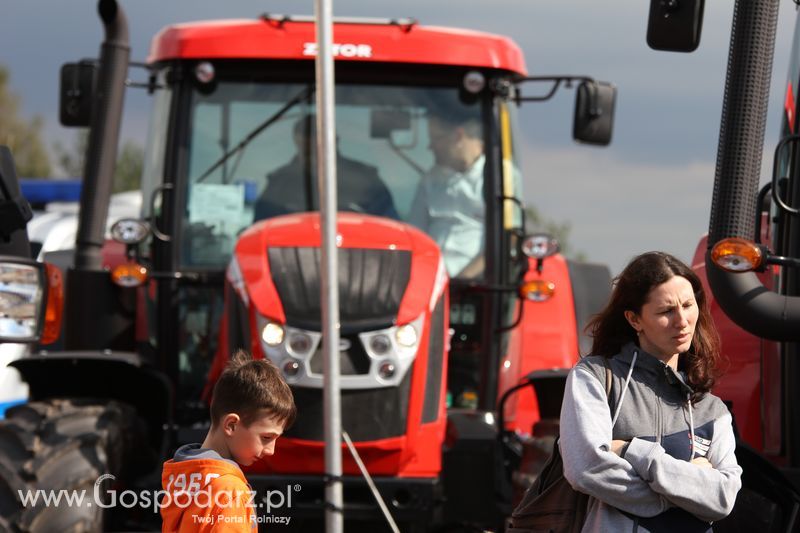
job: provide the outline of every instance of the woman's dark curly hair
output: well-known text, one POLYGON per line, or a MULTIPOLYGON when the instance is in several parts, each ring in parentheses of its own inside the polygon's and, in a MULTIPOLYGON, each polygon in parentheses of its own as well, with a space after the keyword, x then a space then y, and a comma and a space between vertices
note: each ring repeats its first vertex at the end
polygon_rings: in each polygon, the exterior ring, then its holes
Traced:
POLYGON ((712 389, 721 372, 720 340, 711 318, 705 292, 699 278, 689 267, 673 256, 662 252, 649 252, 635 257, 615 280, 610 300, 606 307, 589 322, 586 329, 593 338, 592 354, 610 357, 620 353, 622 346, 632 341, 638 344, 636 332, 624 316, 626 309, 639 314, 652 289, 676 276, 685 277, 692 285, 699 312, 694 334, 689 351, 680 355, 679 368, 686 372, 688 384, 694 389, 693 402, 712 389))

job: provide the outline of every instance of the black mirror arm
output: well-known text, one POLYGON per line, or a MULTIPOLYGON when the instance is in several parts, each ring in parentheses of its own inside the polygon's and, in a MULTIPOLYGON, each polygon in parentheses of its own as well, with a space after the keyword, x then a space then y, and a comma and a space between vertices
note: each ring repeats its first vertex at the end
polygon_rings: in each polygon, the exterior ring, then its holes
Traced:
MULTIPOLYGON (((501 204, 501 209, 503 201, 511 201, 517 205, 521 213, 521 219, 522 231, 520 237, 524 234, 524 229, 526 225, 526 216, 523 204, 518 198, 512 196, 500 195, 496 197, 501 204)), ((527 258, 518 247, 517 256, 521 262, 522 266, 520 273, 518 282, 512 286, 512 290, 505 292, 513 292, 518 295, 517 289, 528 269, 528 263, 527 258)), ((522 303, 516 318, 509 325, 503 326, 495 330, 495 334, 503 333, 515 329, 521 323, 523 316, 523 307, 522 303)))
MULTIPOLYGON (((583 76, 563 75, 561 76, 540 76, 526 77, 515 81, 518 85, 525 82, 549 82, 554 84, 546 95, 538 96, 532 96, 524 97, 520 95, 520 91, 516 91, 515 101, 518 105, 522 102, 531 101, 546 101, 553 97, 563 82, 568 89, 575 82, 580 82, 597 83, 592 77, 583 76)), ((592 96, 591 109, 596 109, 596 104, 594 94, 592 96)))

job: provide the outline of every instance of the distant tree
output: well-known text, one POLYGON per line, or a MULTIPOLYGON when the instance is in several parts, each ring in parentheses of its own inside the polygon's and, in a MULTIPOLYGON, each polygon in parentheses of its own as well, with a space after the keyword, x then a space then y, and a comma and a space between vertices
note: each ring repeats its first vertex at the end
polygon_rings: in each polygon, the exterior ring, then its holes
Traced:
MULTIPOLYGON (((140 145, 129 140, 124 142, 118 153, 113 180, 113 193, 139 189, 144 157, 144 150, 140 145)), ((71 148, 66 148, 60 143, 54 144, 54 149, 57 155, 58 164, 62 173, 72 177, 82 177, 84 173, 85 157, 89 133, 88 129, 81 129, 76 132, 71 148)))
POLYGON ((541 232, 550 234, 558 240, 561 252, 566 257, 579 261, 587 261, 587 256, 583 251, 575 250, 569 241, 569 235, 571 231, 571 223, 567 221, 565 222, 558 222, 544 217, 534 206, 527 206, 525 211, 526 213, 526 232, 529 233, 541 232))
POLYGON ((144 151, 142 147, 133 141, 126 141, 119 151, 115 170, 113 192, 120 192, 139 189, 141 185, 141 178, 143 167, 144 155, 144 151))
POLYGON ((39 178, 51 176, 51 167, 47 151, 41 137, 43 119, 37 115, 28 121, 19 116, 20 102, 20 97, 11 91, 9 81, 10 75, 7 69, 0 65, 0 145, 8 146, 13 154, 18 174, 23 177, 32 177, 39 178))
POLYGON ((88 143, 88 136, 89 132, 87 128, 82 128, 77 130, 73 140, 72 146, 68 148, 59 142, 54 143, 53 147, 57 160, 57 164, 62 174, 68 177, 78 178, 82 178, 84 171, 84 163, 86 150, 88 143))

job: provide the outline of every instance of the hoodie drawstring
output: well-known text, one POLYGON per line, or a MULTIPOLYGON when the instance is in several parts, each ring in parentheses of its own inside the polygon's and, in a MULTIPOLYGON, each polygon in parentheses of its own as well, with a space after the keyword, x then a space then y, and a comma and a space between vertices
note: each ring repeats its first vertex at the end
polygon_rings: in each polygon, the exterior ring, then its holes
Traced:
POLYGON ((687 393, 687 400, 688 406, 690 427, 691 445, 691 457, 690 461, 694 459, 695 453, 695 439, 693 417, 693 411, 691 399, 691 395, 687 393))
MULTIPOLYGON (((612 421, 612 429, 615 425, 621 410, 621 406, 627 390, 637 358, 638 350, 634 350, 631 363, 626 378, 612 421)), ((689 416, 691 447, 691 460, 695 458, 695 437, 693 415, 693 411, 691 399, 691 394, 687 393, 687 399, 689 416)))
POLYGON ((638 351, 634 350, 632 359, 622 391, 619 398, 616 411, 612 420, 612 429, 615 425, 617 420, 620 413, 622 404, 630 381, 631 379, 633 370, 637 359, 638 351))

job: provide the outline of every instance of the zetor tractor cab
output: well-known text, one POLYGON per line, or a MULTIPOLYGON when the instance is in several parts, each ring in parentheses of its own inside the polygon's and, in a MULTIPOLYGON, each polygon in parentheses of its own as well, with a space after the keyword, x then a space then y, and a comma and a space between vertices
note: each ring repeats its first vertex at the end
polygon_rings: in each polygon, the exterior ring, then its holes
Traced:
MULTIPOLYGON (((607 267, 570 262, 557 253, 557 242, 545 235, 525 236, 520 171, 513 132, 518 102, 548 99, 563 82, 578 81, 574 137, 588 143, 608 144, 616 89, 583 77, 527 77, 521 51, 507 38, 469 31, 419 26, 414 20, 355 20, 335 22, 336 108, 342 425, 403 532, 447 527, 500 530, 512 504, 511 474, 519 465, 521 441, 539 418, 557 417, 558 391, 538 403, 528 391, 506 402, 502 425, 496 421, 498 398, 535 370, 572 367, 581 348, 583 324, 604 302, 611 286, 607 267), (518 85, 527 80, 551 83, 549 95, 523 97, 518 85), (447 166, 469 150, 474 149, 469 165, 454 169, 463 179, 447 181, 447 166)), ((147 65, 154 102, 143 176, 144 221, 127 220, 116 226, 116 238, 128 244, 128 260, 108 274, 87 260, 79 247, 67 284, 67 306, 92 294, 92 310, 68 311, 64 353, 35 356, 15 363, 28 382, 44 421, 57 398, 82 398, 114 409, 97 408, 94 415, 127 420, 125 440, 107 435, 94 442, 113 447, 106 470, 129 487, 149 486, 161 461, 182 443, 201 442, 208 428, 208 402, 213 384, 233 351, 242 348, 275 362, 293 388, 300 416, 277 443, 275 456, 257 463, 246 472, 259 501, 281 490, 289 507, 260 518, 272 528, 275 515, 290 516, 294 531, 319 531, 325 505, 320 297, 320 237, 314 141, 314 85, 315 27, 312 19, 264 16, 259 19, 192 23, 167 27, 154 38, 147 65), (137 462, 123 459, 133 448, 137 462)), ((70 124, 84 124, 90 114, 98 169, 115 147, 101 144, 114 138, 114 77, 125 48, 124 15, 114 2, 99 2, 108 37, 98 71, 89 61, 62 69, 62 114, 70 124)), ((344 517, 349 530, 380 531, 384 520, 347 448, 343 446, 344 517)), ((103 517, 94 507, 79 518, 94 527, 120 519, 113 508, 103 517)), ((122 524, 146 522, 148 513, 127 513, 122 524)), ((103 175, 83 193, 103 195, 103 175)), ((82 200, 82 210, 103 203, 93 196, 82 200)), ((31 514, 32 510, 2 515, 8 521, 31 514)), ((28 427, 19 422, 13 429, 22 436, 28 427)), ((36 473, 23 479, 36 486, 36 473)))

